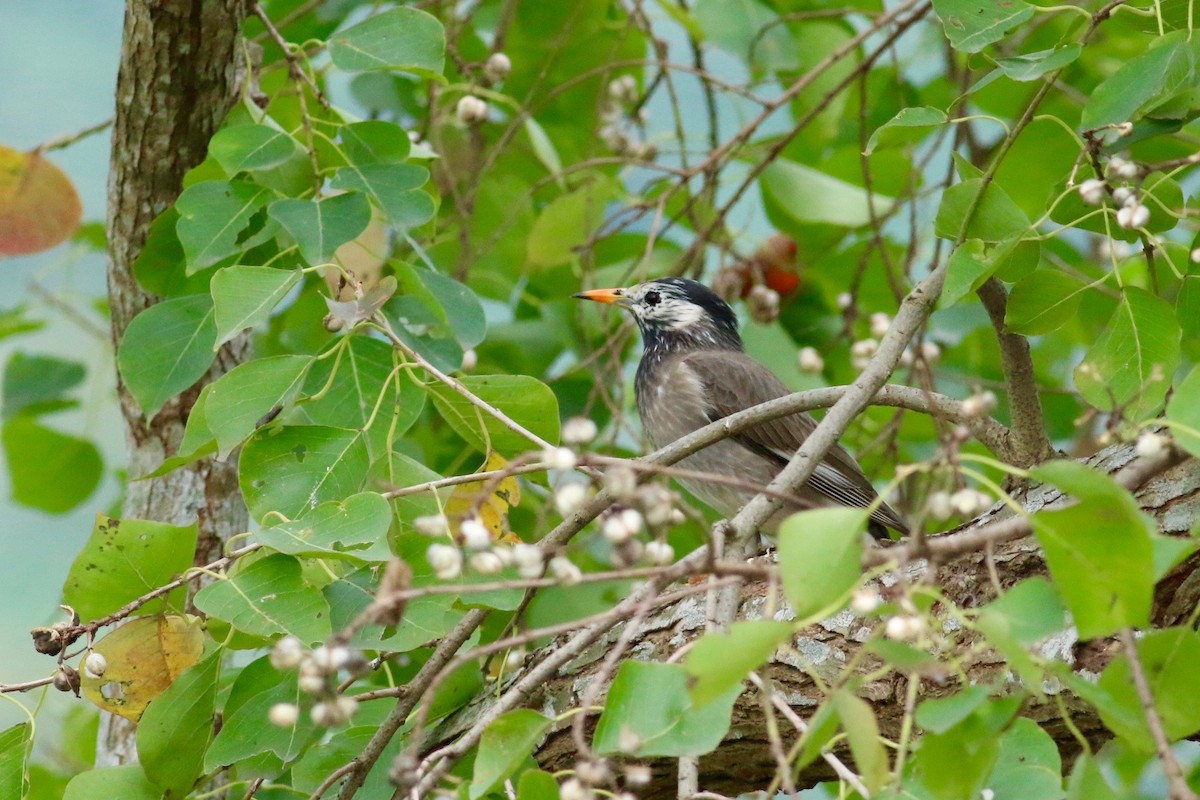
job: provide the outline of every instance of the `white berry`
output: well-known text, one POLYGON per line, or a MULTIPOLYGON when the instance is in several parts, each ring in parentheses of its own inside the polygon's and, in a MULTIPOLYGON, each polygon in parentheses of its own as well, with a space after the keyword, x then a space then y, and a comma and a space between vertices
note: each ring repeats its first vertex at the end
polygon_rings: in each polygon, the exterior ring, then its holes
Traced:
POLYGON ((562 429, 562 440, 569 444, 586 444, 590 442, 596 437, 598 430, 595 422, 585 417, 573 417, 566 422, 562 429))
POLYGON ((426 559, 439 579, 446 580, 458 577, 461 573, 463 559, 461 551, 452 545, 438 543, 431 545, 426 552, 426 559))
POLYGON ((554 577, 565 585, 571 585, 579 583, 582 578, 582 570, 572 562, 566 556, 556 556, 550 560, 549 565, 550 572, 554 577))
POLYGON ((798 356, 798 365, 800 370, 807 374, 819 374, 823 372, 824 368, 824 363, 823 359, 817 350, 810 346, 806 346, 799 351, 798 356))
POLYGON ((519 543, 512 549, 512 559, 520 578, 533 579, 541 576, 544 564, 543 554, 537 546, 525 543, 519 543))
POLYGON ((485 75, 491 82, 496 83, 503 81, 510 74, 512 67, 512 63, 510 58, 505 54, 501 52, 491 54, 485 63, 484 70, 485 75))
POLYGON ((587 498, 587 490, 581 483, 569 483, 562 486, 555 492, 554 499, 556 508, 563 517, 573 513, 582 507, 587 498))
POLYGON ((483 575, 491 575, 500 572, 503 567, 503 561, 500 556, 491 551, 482 551, 473 554, 470 559, 470 567, 476 572, 483 575))
POLYGON ((881 338, 886 334, 890 327, 891 323, 891 318, 888 314, 880 312, 870 314, 870 328, 872 336, 877 338, 881 338))
POLYGON ((290 703, 276 703, 270 707, 268 714, 268 718, 271 724, 281 728, 285 728, 294 727, 299 720, 300 710, 297 705, 290 703))
POLYGON ((655 540, 646 544, 645 549, 645 556, 647 561, 656 566, 663 566, 668 565, 674 562, 675 554, 673 547, 669 544, 662 541, 655 540))
POLYGON ((479 122, 486 118, 488 111, 488 106, 485 101, 472 95, 465 95, 458 102, 456 108, 456 115, 459 121, 465 124, 471 124, 479 122))
POLYGON ((1102 180, 1093 178, 1083 181, 1078 188, 1079 193, 1083 201, 1089 205, 1097 206, 1103 201, 1105 183, 1102 180))
POLYGON ((1138 456, 1145 457, 1151 457, 1156 456, 1162 452, 1166 447, 1167 442, 1163 437, 1156 433, 1152 432, 1145 432, 1138 439, 1135 446, 1135 450, 1138 456))
POLYGON ((442 514, 429 515, 419 516, 413 520, 413 525, 417 532, 427 536, 436 537, 446 535, 449 531, 449 524, 447 518, 442 514))
POLYGON ((551 447, 543 451, 542 458, 546 465, 547 469, 562 471, 571 470, 576 466, 577 462, 576 454, 569 448, 565 447, 551 447))

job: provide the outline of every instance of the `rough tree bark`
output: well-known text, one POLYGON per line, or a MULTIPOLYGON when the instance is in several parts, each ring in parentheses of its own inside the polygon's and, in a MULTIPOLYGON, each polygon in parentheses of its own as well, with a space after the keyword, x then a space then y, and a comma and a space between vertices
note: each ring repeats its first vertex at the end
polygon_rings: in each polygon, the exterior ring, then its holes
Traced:
MULTIPOLYGON (((720 748, 700 759, 700 788, 730 796, 767 787, 776 772, 757 693, 748 688, 734 706, 732 726, 720 748)), ((1187 534, 1200 511, 1200 461, 1188 460, 1151 479, 1136 492, 1140 505, 1156 519, 1163 534, 1187 534)), ((658 611, 639 629, 628 650, 629 658, 664 661, 705 633, 705 600, 700 594, 658 611)), ((862 621, 848 611, 807 628, 795 637, 791 645, 823 679, 832 683, 871 631, 862 621)), ((577 707, 600 664, 623 631, 618 624, 530 697, 525 704, 552 717, 577 707)), ((938 565, 937 581, 949 599, 962 608, 977 608, 995 599, 985 553, 973 552, 938 565)), ((1194 555, 1173 571, 1158 587, 1153 618, 1155 626, 1180 625, 1200 602, 1200 556, 1194 555)), ((824 697, 794 657, 781 652, 763 670, 776 689, 802 717, 807 718, 824 697)), ((995 546, 992 559, 1004 588, 1047 571, 1037 541, 1031 537, 995 546)), ((893 673, 863 686, 859 695, 871 702, 884 735, 896 740, 904 713, 906 677, 893 673)), ((1106 641, 1079 643, 1066 633, 1042 644, 1042 655, 1070 660, 1075 670, 1098 676, 1115 653, 1106 641)), ((1039 722, 1056 741, 1066 759, 1078 753, 1078 744, 1064 723, 1053 696, 1026 705, 1021 713, 1039 722)), ((574 769, 577 756, 569 720, 550 733, 536 757, 547 771, 574 769)), ((758 619, 774 610, 774 618, 788 619, 792 615, 781 595, 769 600, 770 588, 760 581, 743 587, 738 618, 758 619)), ((1095 709, 1064 693, 1065 704, 1075 725, 1096 744, 1109 736, 1095 709)), ((467 729, 486 707, 491 693, 445 723, 433 738, 435 748, 467 729)), ((638 796, 645 798, 672 798, 677 792, 674 760, 655 762, 653 783, 638 796)), ((974 683, 1012 680, 1002 658, 985 656, 971 661, 966 671, 974 683)), ((1037 486, 1020 498, 1029 511, 1060 506, 1067 500, 1053 487, 1037 486)), ((1089 462, 1101 471, 1115 472, 1132 460, 1132 447, 1119 447, 1093 457, 1089 462)), ((930 678, 921 682, 921 697, 957 692, 958 682, 930 678)), ((803 786, 835 778, 827 764, 819 759, 800 776, 803 786)), ((907 565, 908 576, 915 577, 927 568, 920 560, 907 565)), ((880 667, 880 661, 867 657, 859 671, 868 672, 880 667)), ((794 740, 794 732, 784 731, 786 746, 794 740)), ((553 645, 529 659, 535 664, 553 645)), ((849 752, 838 752, 850 764, 849 752)))
MULTIPOLYGON (((240 29, 248 10, 245 0, 130 0, 127 5, 117 86, 108 195, 108 290, 113 345, 118 346, 131 319, 160 299, 140 288, 131 269, 145 242, 151 222, 177 199, 185 173, 205 158, 207 144, 237 97, 240 29)), ((121 515, 185 525, 198 520, 200 535, 196 563, 211 562, 229 535, 246 530, 246 513, 237 485, 236 464, 205 462, 176 470, 162 478, 128 482, 121 515)), ((207 376, 148 420, 118 377, 119 401, 126 424, 130 476, 144 475, 176 451, 191 407, 203 386, 245 359, 247 341, 239 339, 222 349, 207 376)), ((98 746, 98 766, 124 763, 136 758, 132 725, 105 714, 98 746)))

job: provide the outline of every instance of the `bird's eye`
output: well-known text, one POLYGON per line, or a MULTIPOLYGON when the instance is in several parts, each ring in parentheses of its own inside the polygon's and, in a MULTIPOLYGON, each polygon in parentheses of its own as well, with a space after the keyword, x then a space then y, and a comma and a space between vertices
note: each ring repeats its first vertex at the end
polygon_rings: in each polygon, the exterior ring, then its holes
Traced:
POLYGON ((659 292, 653 290, 646 293, 643 299, 646 304, 652 306, 657 305, 661 300, 659 292))

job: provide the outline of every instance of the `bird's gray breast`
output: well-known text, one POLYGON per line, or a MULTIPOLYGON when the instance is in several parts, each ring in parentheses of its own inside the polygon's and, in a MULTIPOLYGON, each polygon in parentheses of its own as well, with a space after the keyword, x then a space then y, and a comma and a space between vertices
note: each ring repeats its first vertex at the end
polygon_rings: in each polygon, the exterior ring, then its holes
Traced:
MULTIPOLYGON (((710 423, 706 387, 696 373, 681 359, 668 357, 651 364, 651 368, 644 375, 640 368, 636 388, 637 403, 644 430, 655 447, 660 448, 710 423)), ((678 462, 678 467, 733 478, 746 485, 765 486, 774 478, 777 468, 743 446, 731 440, 722 440, 678 462)), ((747 489, 697 479, 680 479, 681 483, 693 494, 724 516, 730 516, 755 494, 747 489)))

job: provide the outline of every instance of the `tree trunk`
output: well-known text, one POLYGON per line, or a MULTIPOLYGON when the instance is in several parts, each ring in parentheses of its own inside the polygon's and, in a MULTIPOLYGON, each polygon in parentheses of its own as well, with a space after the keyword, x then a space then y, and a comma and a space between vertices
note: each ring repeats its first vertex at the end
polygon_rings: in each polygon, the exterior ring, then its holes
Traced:
MULTIPOLYGON (((131 269, 148 235, 151 222, 177 200, 185 173, 205 159, 207 145, 237 96, 240 28, 248 10, 244 0, 129 0, 126 10, 123 45, 117 85, 108 196, 108 292, 114 348, 119 344, 131 319, 159 299, 140 288, 131 269)), ((247 528, 246 512, 238 490, 236 464, 207 462, 187 466, 157 479, 128 482, 121 516, 180 524, 200 522, 196 563, 209 563, 219 552, 224 539, 247 528)), ((133 477, 149 472, 177 450, 190 409, 203 386, 245 359, 247 343, 242 338, 223 348, 208 375, 148 420, 118 377, 119 400, 127 428, 128 474, 133 477)), ((136 759, 132 724, 105 714, 98 744, 98 766, 120 764, 136 759)))
MULTIPOLYGON (((733 723, 720 747, 700 759, 700 789, 731 796, 766 788, 776 773, 758 693, 751 687, 740 696, 733 710, 733 723)), ((1148 481, 1135 495, 1165 534, 1187 535, 1200 509, 1200 462, 1190 459, 1148 481)), ((847 610, 797 633, 791 645, 825 681, 834 682, 871 632, 868 624, 847 610)), ((629 658, 663 662, 704 634, 706 612, 704 595, 696 595, 659 611, 644 623, 628 647, 629 658)), ((624 629, 618 624, 548 682, 526 705, 553 717, 580 706, 584 691, 624 629)), ((936 579, 948 598, 961 608, 977 608, 996 598, 985 553, 975 551, 937 566, 936 579)), ((1200 601, 1200 555, 1191 556, 1158 585, 1152 623, 1157 627, 1182 624, 1200 601)), ((825 697, 792 654, 781 650, 760 672, 805 720, 825 697)), ((893 672, 861 687, 858 693, 872 705, 883 735, 896 740, 903 719, 907 676, 893 672)), ((995 546, 991 559, 1004 588, 1047 571, 1037 540, 1031 537, 995 546)), ((1071 628, 1040 646, 1043 655, 1067 659, 1076 670, 1097 676, 1115 653, 1108 640, 1078 643, 1071 628)), ((759 581, 743 587, 738 619, 791 618, 780 592, 759 581)), ((1039 723, 1056 741, 1065 759, 1077 754, 1079 745, 1064 723, 1053 695, 1027 704, 1021 713, 1039 723)), ((536 757, 543 768, 551 772, 574 769, 577 754, 569 719, 550 733, 536 757)), ((1109 736, 1094 708, 1064 692, 1065 705, 1078 729, 1097 745, 1109 736)), ((438 747, 468 728, 494 695, 493 691, 451 719, 432 737, 438 747)), ((1010 679, 1004 659, 982 655, 966 669, 972 683, 986 685, 1010 679)), ((638 795, 643 798, 670 798, 676 795, 675 760, 655 762, 653 783, 638 795)), ((1060 506, 1067 501, 1056 488, 1038 485, 1019 499, 1029 511, 1060 506)), ((1133 447, 1121 447, 1102 453, 1088 462, 1102 471, 1116 472, 1133 458, 1133 447)), ((962 687, 944 675, 931 675, 922 680, 920 698, 952 694, 962 687)), ((819 759, 802 773, 798 786, 836 778, 826 763, 819 759)), ((907 578, 916 579, 928 566, 923 560, 906 566, 907 578)), ((862 673, 875 671, 881 662, 869 656, 858 669, 862 673)), ((787 747, 797 738, 785 721, 779 725, 787 747)), ((851 764, 849 752, 843 748, 837 754, 851 764)), ((885 588, 898 577, 884 577, 885 588)), ((535 653, 529 663, 537 663, 542 653, 535 653)))

